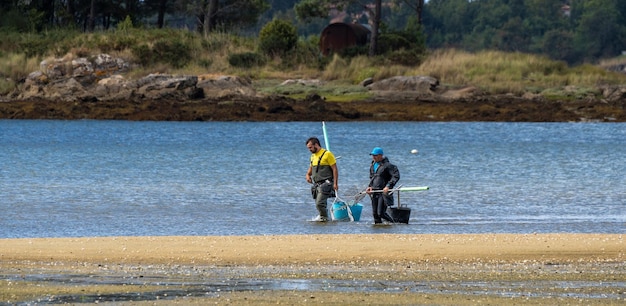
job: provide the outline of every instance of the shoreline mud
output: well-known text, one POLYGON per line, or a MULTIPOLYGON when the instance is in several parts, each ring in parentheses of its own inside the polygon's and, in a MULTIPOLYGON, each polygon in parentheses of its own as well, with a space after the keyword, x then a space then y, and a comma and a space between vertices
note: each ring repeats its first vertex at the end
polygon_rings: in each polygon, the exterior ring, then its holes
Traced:
POLYGON ((296 100, 281 96, 255 97, 238 96, 187 101, 138 99, 131 101, 52 101, 35 99, 26 101, 0 101, 0 119, 97 120, 166 121, 259 121, 276 122, 299 121, 432 121, 436 122, 455 121, 520 122, 626 122, 626 101, 612 102, 589 100, 557 101, 534 100, 504 95, 490 96, 445 101, 434 99, 424 99, 406 95, 401 92, 395 92, 384 96, 378 96, 366 101, 332 102, 322 100, 296 100))
POLYGON ((622 234, 556 234, 423 234, 222 236, 40 238, 0 239, 0 285, 5 288, 0 295, 0 303, 67 303, 90 302, 140 305, 167 304, 239 304, 253 305, 317 303, 340 304, 397 304, 472 305, 477 303, 498 304, 507 303, 531 305, 555 304, 616 305, 626 303, 626 248, 622 234))

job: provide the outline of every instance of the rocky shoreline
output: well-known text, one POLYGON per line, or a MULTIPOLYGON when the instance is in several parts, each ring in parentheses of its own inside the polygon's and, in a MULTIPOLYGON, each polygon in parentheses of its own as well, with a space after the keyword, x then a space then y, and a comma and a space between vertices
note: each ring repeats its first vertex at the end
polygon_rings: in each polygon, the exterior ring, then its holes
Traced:
POLYGON ((592 94, 578 94, 578 88, 564 88, 562 99, 548 99, 539 94, 529 93, 522 95, 485 93, 474 87, 454 88, 443 88, 437 79, 427 76, 399 76, 376 81, 369 79, 362 82, 359 90, 367 89, 366 97, 342 102, 330 102, 324 96, 326 83, 316 80, 288 80, 277 86, 300 86, 312 93, 301 99, 294 99, 288 94, 261 94, 256 84, 248 78, 220 75, 183 75, 153 74, 134 80, 123 77, 132 67, 121 59, 102 54, 91 60, 85 58, 42 61, 39 71, 32 72, 14 91, 0 98, 0 119, 42 119, 71 120, 86 119, 109 120, 198 121, 451 121, 550 122, 626 122, 626 86, 606 85, 595 88, 592 94))
POLYGON ((94 101, 71 101, 49 100, 36 98, 23 100, 0 102, 0 119, 38 119, 71 120, 91 119, 102 120, 169 121, 369 121, 482 121, 505 122, 626 122, 626 101, 608 102, 592 100, 566 101, 549 101, 521 98, 510 96, 485 96, 447 101, 431 99, 409 98, 402 94, 391 93, 363 101, 341 102, 327 102, 322 99, 296 100, 281 96, 229 96, 182 101, 178 99, 145 99, 94 101))

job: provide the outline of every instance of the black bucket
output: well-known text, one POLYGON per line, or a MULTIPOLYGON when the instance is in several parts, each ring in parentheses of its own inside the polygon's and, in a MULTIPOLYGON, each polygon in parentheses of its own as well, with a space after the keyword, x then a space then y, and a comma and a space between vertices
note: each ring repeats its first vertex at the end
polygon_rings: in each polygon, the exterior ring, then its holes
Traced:
POLYGON ((409 222, 410 217, 411 209, 407 207, 399 207, 395 208, 390 208, 391 212, 391 216, 397 224, 398 223, 403 223, 408 224, 409 222))

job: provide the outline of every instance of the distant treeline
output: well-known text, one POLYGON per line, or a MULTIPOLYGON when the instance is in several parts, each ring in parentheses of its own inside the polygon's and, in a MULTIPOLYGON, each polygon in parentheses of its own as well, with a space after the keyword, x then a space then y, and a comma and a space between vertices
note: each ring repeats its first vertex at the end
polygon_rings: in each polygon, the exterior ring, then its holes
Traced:
MULTIPOLYGON (((456 48, 470 51, 491 50, 544 54, 553 59, 565 61, 572 64, 619 56, 626 48, 626 1, 620 0, 429 0, 425 2, 418 0, 383 0, 380 31, 404 30, 411 20, 421 20, 421 29, 427 48, 456 48)), ((130 18, 134 26, 149 27, 185 27, 206 33, 216 30, 246 34, 256 34, 265 24, 276 18, 287 20, 296 25, 300 36, 318 36, 323 27, 331 21, 368 23, 367 5, 376 1, 333 1, 347 3, 343 15, 335 13, 324 19, 301 21, 295 16, 294 5, 304 2, 334 2, 326 0, 125 0, 113 1, 91 0, 0 0, 0 28, 6 31, 39 32, 55 28, 69 27, 83 31, 106 30, 130 18)))

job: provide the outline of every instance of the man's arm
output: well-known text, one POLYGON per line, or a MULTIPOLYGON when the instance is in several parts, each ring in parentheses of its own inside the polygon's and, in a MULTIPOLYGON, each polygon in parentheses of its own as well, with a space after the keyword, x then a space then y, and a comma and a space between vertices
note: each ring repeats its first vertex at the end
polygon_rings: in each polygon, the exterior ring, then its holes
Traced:
POLYGON ((333 177, 334 187, 333 185, 334 190, 338 190, 338 168, 336 164, 336 163, 332 165, 331 164, 331 168, 333 173, 333 177))
POLYGON ((312 168, 310 165, 309 167, 306 174, 305 178, 308 183, 312 183, 311 175, 312 173, 312 168))
POLYGON ((387 184, 387 185, 391 190, 396 185, 400 178, 400 174, 398 169, 396 165, 390 164, 389 170, 391 177, 391 178, 387 184))

